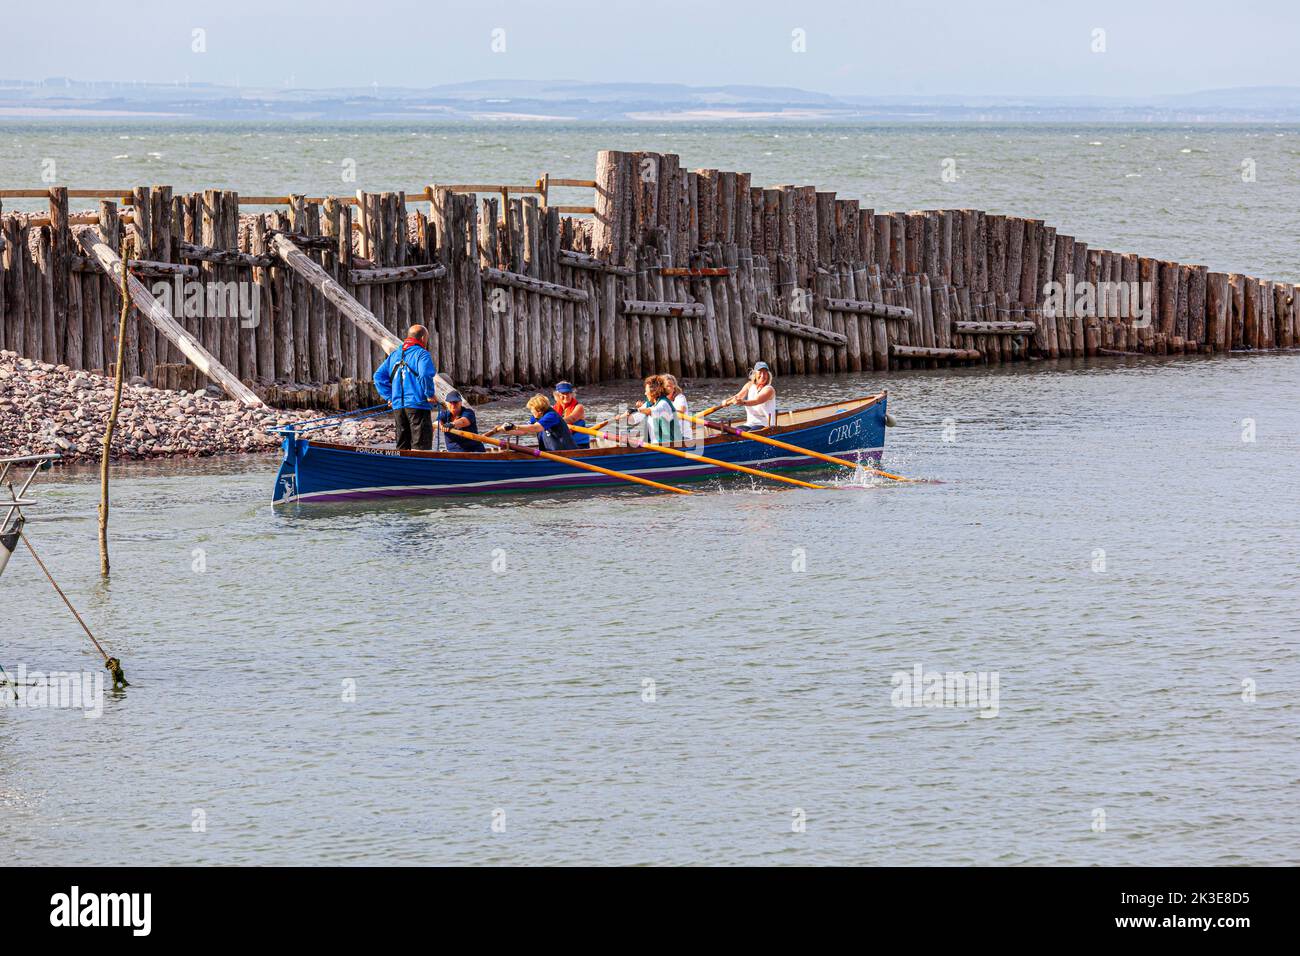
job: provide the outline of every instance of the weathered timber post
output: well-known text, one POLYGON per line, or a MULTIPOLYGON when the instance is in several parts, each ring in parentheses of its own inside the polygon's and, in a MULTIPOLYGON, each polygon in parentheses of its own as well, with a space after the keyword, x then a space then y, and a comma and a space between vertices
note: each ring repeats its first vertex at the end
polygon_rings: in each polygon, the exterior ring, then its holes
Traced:
MULTIPOLYGON (((195 340, 133 275, 127 278, 129 296, 141 313, 198 368, 204 374, 221 384, 228 394, 249 406, 261 407, 265 404, 233 374, 195 340)), ((117 280, 125 267, 124 262, 108 247, 95 228, 88 228, 79 233, 77 238, 82 247, 106 273, 117 280)))
POLYGON ((71 258, 68 198, 67 187, 56 186, 49 189, 49 208, 51 227, 50 277, 52 290, 51 302, 52 310, 46 320, 52 323, 56 357, 50 360, 59 363, 65 363, 76 368, 83 368, 80 344, 80 319, 75 336, 71 331, 69 293, 69 285, 73 279, 71 258), (77 353, 74 358, 71 353, 74 349, 77 353))
MULTIPOLYGON (((354 324, 386 354, 401 346, 403 340, 383 326, 373 313, 352 297, 323 269, 283 234, 275 233, 270 236, 270 245, 273 251, 285 264, 308 284, 339 309, 340 314, 354 324)), ((440 399, 454 387, 449 379, 440 373, 435 378, 436 391, 440 399)))
POLYGON ((6 224, 3 215, 3 204, 0 202, 0 349, 10 349, 9 338, 12 327, 9 322, 9 317, 6 305, 6 295, 5 291, 7 267, 6 262, 6 249, 8 245, 6 224))

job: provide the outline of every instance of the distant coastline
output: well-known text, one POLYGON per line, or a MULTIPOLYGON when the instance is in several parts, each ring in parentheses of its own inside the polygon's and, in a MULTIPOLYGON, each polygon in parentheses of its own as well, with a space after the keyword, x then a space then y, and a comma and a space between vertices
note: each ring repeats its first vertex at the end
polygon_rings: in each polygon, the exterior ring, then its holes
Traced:
POLYGON ((833 95, 784 87, 696 87, 677 84, 611 84, 488 80, 426 88, 351 87, 347 88, 245 87, 192 83, 121 84, 56 78, 35 82, 0 79, 0 120, 146 119, 221 122, 275 121, 502 122, 612 122, 635 123, 819 122, 1210 123, 1300 123, 1300 87, 1254 87, 1141 97, 1020 97, 967 94, 912 96, 833 95))

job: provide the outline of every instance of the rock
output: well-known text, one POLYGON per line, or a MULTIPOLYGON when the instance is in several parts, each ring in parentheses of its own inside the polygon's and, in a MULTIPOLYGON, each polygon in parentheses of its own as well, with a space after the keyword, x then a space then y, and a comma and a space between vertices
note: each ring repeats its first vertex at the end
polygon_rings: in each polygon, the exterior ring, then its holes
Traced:
MULTIPOLYGON (((141 459, 165 456, 187 457, 248 452, 266 453, 281 440, 264 428, 332 414, 332 410, 304 409, 286 410, 247 408, 227 398, 215 384, 186 394, 151 388, 142 376, 134 376, 123 392, 119 420, 110 452, 119 459, 141 459)), ((66 461, 97 461, 113 399, 114 378, 95 372, 37 362, 0 350, 0 456, 35 454, 58 450, 66 461)), ((386 417, 356 424, 356 441, 363 444, 392 441, 391 421, 386 417)))

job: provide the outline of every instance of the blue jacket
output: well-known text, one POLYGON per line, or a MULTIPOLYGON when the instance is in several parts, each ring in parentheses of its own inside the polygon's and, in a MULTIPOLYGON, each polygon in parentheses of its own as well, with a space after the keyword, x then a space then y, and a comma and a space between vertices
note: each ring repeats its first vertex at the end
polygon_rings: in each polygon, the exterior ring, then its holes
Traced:
POLYGON ((434 377, 437 371, 429 352, 421 346, 406 346, 392 351, 374 374, 373 380, 380 397, 394 408, 432 409, 432 405, 427 399, 435 395, 434 377))

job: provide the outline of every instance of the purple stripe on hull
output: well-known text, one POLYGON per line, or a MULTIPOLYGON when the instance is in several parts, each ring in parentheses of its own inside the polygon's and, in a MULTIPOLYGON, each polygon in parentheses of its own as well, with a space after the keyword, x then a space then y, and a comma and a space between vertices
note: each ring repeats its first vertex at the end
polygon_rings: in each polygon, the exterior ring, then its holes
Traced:
MULTIPOLYGON (((542 479, 421 487, 405 486, 308 494, 293 500, 319 503, 417 496, 450 496, 479 493, 520 491, 555 488, 600 487, 635 484, 601 474, 580 472, 576 468, 573 475, 558 475, 542 479)), ((664 481, 737 474, 731 470, 711 466, 655 469, 643 477, 664 481)), ((770 458, 755 462, 750 466, 767 470, 818 465, 820 460, 807 456, 793 456, 785 458, 770 458)), ((849 461, 862 460, 880 461, 884 449, 867 449, 835 456, 849 461)))

